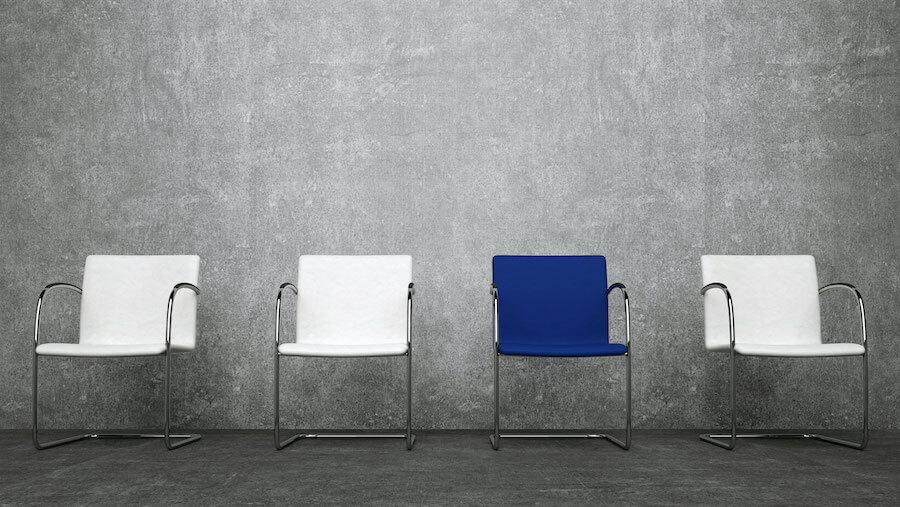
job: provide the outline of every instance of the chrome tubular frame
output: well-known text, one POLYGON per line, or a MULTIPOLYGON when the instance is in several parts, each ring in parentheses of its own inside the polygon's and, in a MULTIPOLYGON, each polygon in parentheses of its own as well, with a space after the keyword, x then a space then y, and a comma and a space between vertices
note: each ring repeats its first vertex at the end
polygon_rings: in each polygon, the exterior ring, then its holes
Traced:
POLYGON ((726 298, 729 322, 730 384, 730 394, 729 398, 731 418, 730 417, 731 435, 723 435, 705 434, 700 436, 701 440, 729 450, 733 450, 735 446, 738 436, 736 428, 735 393, 735 331, 733 305, 732 297, 726 285, 715 282, 706 285, 701 290, 701 295, 705 295, 710 289, 718 289, 723 291, 726 298), (727 443, 714 439, 730 437, 730 441, 727 443))
POLYGON ((499 346, 499 292, 496 283, 491 282, 490 291, 492 302, 492 332, 494 356, 494 428, 493 433, 490 438, 491 443, 494 450, 499 450, 499 445, 501 437, 499 419, 500 419, 499 390, 499 359, 500 355, 499 346))
POLYGON ((860 328, 862 339, 862 345, 865 351, 862 355, 863 365, 863 416, 862 441, 857 443, 825 435, 816 435, 815 438, 828 442, 849 447, 860 450, 864 450, 868 443, 869 435, 868 430, 869 408, 869 403, 868 356, 866 317, 864 303, 861 293, 855 286, 845 283, 833 283, 822 287, 818 290, 820 295, 830 290, 837 289, 842 289, 850 291, 856 296, 859 310, 860 320, 860 328))
POLYGON ((626 325, 626 386, 626 419, 625 438, 624 442, 612 435, 600 433, 573 434, 559 433, 500 433, 499 377, 499 358, 501 354, 499 350, 499 291, 496 284, 492 282, 490 290, 493 304, 492 323, 494 358, 494 431, 490 437, 490 441, 494 450, 499 450, 500 438, 597 438, 604 439, 627 451, 631 445, 632 422, 631 383, 631 363, 630 306, 626 287, 620 283, 614 283, 607 289, 607 296, 615 289, 621 290, 623 296, 626 325))
POLYGON ((280 326, 281 306, 283 293, 286 288, 288 288, 298 295, 298 290, 296 286, 288 282, 281 284, 276 299, 275 334, 274 361, 274 440, 276 450, 280 450, 291 444, 303 435, 295 435, 285 441, 281 441, 280 436, 280 419, 279 415, 280 411, 280 372, 279 374, 280 358, 279 346, 280 344, 280 326))
POLYGON ((171 355, 172 357, 171 345, 172 311, 175 297, 178 291, 182 289, 187 289, 193 291, 198 297, 200 293, 199 288, 190 283, 183 282, 175 285, 169 296, 167 308, 166 333, 166 351, 165 355, 166 361, 165 394, 165 426, 163 436, 167 449, 172 450, 194 442, 200 439, 202 435, 196 434, 171 435, 170 430, 171 402, 170 404, 171 366, 171 355), (181 438, 178 442, 174 443, 170 442, 172 438, 181 438))
POLYGON ((284 289, 289 288, 295 295, 299 294, 297 287, 291 283, 284 283, 280 286, 276 301, 275 333, 274 370, 274 441, 276 450, 281 450, 300 439, 321 438, 405 438, 407 450, 412 450, 416 437, 411 431, 412 419, 412 360, 411 325, 412 297, 415 293, 414 284, 410 283, 408 287, 407 302, 407 350, 406 354, 408 371, 407 380, 407 421, 405 434, 349 433, 302 433, 296 434, 282 441, 280 435, 280 359, 281 355, 278 349, 280 344, 280 337, 281 305, 284 289))
POLYGON ((701 289, 701 296, 711 289, 721 289, 725 293, 728 306, 729 318, 730 346, 730 390, 731 434, 705 434, 700 436, 701 440, 732 451, 738 438, 763 438, 782 439, 803 438, 814 439, 860 450, 864 450, 868 442, 868 358, 866 321, 864 304, 860 291, 853 285, 842 283, 829 284, 820 288, 819 294, 835 289, 847 289, 856 295, 860 314, 862 342, 864 349, 863 357, 863 437, 861 442, 854 442, 822 434, 808 433, 737 433, 735 405, 735 354, 734 350, 735 340, 733 304, 730 293, 725 285, 720 283, 710 283, 701 289), (727 443, 717 439, 730 439, 727 443))
POLYGON ((163 438, 167 449, 172 450, 196 441, 200 439, 202 435, 194 434, 170 434, 170 417, 171 337, 171 324, 174 299, 178 291, 182 289, 188 289, 199 295, 199 290, 195 285, 188 283, 180 283, 175 285, 168 297, 166 327, 166 350, 164 355, 166 364, 164 413, 164 432, 160 434, 128 433, 90 433, 71 436, 45 443, 39 443, 38 406, 38 355, 36 351, 39 341, 39 328, 43 299, 46 293, 57 288, 63 288, 81 293, 81 289, 75 285, 63 283, 55 283, 46 286, 39 295, 35 318, 34 332, 32 400, 33 410, 32 442, 37 451, 85 439, 104 439, 111 438, 126 439, 149 438, 163 438), (173 443, 170 439, 182 439, 173 443))

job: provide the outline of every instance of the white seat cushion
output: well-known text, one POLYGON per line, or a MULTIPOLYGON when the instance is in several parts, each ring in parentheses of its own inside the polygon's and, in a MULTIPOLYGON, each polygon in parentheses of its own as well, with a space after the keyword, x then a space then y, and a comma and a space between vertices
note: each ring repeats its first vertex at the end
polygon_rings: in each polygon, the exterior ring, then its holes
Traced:
POLYGON ((758 344, 747 343, 735 343, 735 352, 742 355, 755 356, 786 357, 824 357, 861 355, 866 352, 862 345, 854 343, 801 344, 791 345, 758 344))
POLYGON ((370 343, 354 345, 340 344, 285 343, 280 345, 278 349, 282 355, 303 356, 338 357, 363 357, 405 355, 408 349, 406 343, 374 344, 370 343))
MULTIPOLYGON (((120 357, 153 356, 165 354, 165 343, 135 344, 103 344, 81 343, 46 343, 38 345, 35 352, 39 355, 48 356, 87 357, 120 357)), ((189 348, 180 347, 173 344, 172 352, 178 352, 190 350, 189 348)))

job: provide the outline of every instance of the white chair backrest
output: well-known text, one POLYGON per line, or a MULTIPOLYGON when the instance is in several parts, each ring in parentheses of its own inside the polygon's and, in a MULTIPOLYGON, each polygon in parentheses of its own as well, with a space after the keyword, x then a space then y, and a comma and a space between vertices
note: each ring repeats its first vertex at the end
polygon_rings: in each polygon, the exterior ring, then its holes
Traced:
POLYGON ((405 343, 407 328, 407 295, 412 276, 412 257, 405 255, 369 256, 302 255, 299 262, 297 329, 297 343, 333 344, 348 345, 405 343))
MULTIPOLYGON (((168 298, 175 285, 182 282, 197 284, 199 273, 199 257, 192 255, 162 256, 91 255, 86 258, 82 290, 80 329, 80 342, 96 344, 134 344, 165 343, 168 298)), ((172 330, 172 343, 182 349, 193 349, 196 342, 196 327, 197 297, 192 291, 186 289, 178 291, 173 307, 172 330)))
MULTIPOLYGON (((807 255, 751 255, 729 256, 707 255, 701 257, 703 284, 718 282, 725 284, 731 293, 734 309, 735 343, 776 344, 821 344, 821 320, 815 259, 807 255)), ((707 350, 727 350, 729 346, 729 329, 727 305, 723 291, 714 289, 705 294, 705 337, 707 350)))

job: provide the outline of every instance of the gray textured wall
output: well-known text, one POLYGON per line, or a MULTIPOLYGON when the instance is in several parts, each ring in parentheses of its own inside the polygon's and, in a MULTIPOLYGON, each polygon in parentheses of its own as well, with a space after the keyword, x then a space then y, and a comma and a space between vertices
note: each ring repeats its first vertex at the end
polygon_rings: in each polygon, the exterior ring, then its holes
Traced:
MULTIPOLYGON (((271 424, 273 303, 278 283, 295 279, 299 253, 409 253, 415 258, 415 425, 424 428, 484 428, 491 424, 490 261, 492 254, 606 254, 613 279, 627 283, 633 300, 635 423, 640 428, 709 427, 726 423, 725 357, 703 351, 699 256, 705 253, 812 253, 818 258, 821 282, 851 281, 866 295, 870 312, 872 426, 896 429, 900 420, 900 227, 900 141, 900 38, 898 2, 769 2, 451 2, 146 2, 1 2, 0 7, 0 334, 0 428, 30 425, 31 326, 36 295, 45 282, 80 281, 84 257, 91 253, 197 253, 203 257, 200 348, 175 364, 177 426, 264 428, 271 424)), ((505 425, 512 427, 611 427, 621 424, 623 361, 614 359, 548 360, 503 359, 505 425)), ((400 360, 286 360, 284 410, 286 426, 379 428, 402 425, 403 376, 400 360)), ((741 364, 741 425, 771 427, 852 427, 858 424, 859 360, 746 360, 741 364)), ((115 361, 46 359, 43 412, 47 426, 149 427, 160 422, 161 361, 141 358, 115 361)), ((77 299, 61 293, 48 304, 47 340, 76 340, 77 299)), ((848 297, 834 295, 823 305, 828 340, 856 339, 856 315, 848 297)))

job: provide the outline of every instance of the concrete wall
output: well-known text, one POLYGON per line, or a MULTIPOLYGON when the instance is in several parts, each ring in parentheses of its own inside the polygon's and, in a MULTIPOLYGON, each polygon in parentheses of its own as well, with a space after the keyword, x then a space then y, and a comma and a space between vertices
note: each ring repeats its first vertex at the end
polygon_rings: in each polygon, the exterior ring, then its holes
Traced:
MULTIPOLYGON (((84 257, 92 253, 196 253, 202 256, 199 349, 176 360, 175 423, 182 427, 262 428, 271 425, 273 304, 278 283, 295 279, 299 253, 409 253, 415 261, 415 426, 423 428, 485 428, 491 424, 490 263, 492 254, 606 254, 613 280, 627 283, 633 301, 635 426, 641 428, 710 427, 726 424, 726 357, 703 351, 699 256, 705 253, 810 253, 817 257, 821 282, 850 281, 862 288, 870 314, 872 427, 900 428, 900 164, 899 2, 767 2, 652 1, 586 2, 146 2, 1 2, 0 7, 0 380, 0 428, 29 426, 33 304, 44 283, 81 280, 84 257)), ((509 427, 612 427, 622 424, 623 360, 502 359, 504 424, 509 427)), ((853 427, 859 423, 859 359, 746 360, 739 365, 741 425, 763 427, 853 427)), ((404 423, 402 360, 306 360, 285 361, 283 410, 285 426, 384 428, 404 423)), ((59 427, 152 427, 161 421, 162 363, 159 359, 91 360, 46 359, 42 364, 45 425, 59 427)), ((46 340, 76 340, 78 301, 61 293, 48 302, 46 340)), ((858 340, 851 298, 835 294, 823 303, 827 340, 858 340)))

